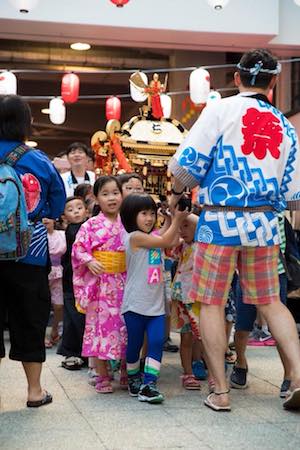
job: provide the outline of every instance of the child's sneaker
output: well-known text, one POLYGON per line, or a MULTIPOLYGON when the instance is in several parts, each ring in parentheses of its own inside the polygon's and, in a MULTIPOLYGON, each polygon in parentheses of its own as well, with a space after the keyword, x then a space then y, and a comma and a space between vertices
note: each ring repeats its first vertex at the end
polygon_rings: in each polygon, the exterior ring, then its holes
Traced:
POLYGON ((199 361, 193 361, 192 366, 192 370, 194 375, 196 379, 201 380, 206 380, 207 378, 207 371, 205 367, 204 362, 201 360, 197 360, 199 361))
POLYGON ((154 404, 162 403, 164 400, 164 395, 159 392, 155 383, 151 381, 151 383, 144 385, 142 385, 138 394, 138 399, 139 401, 146 402, 154 404))
POLYGON ((136 374, 138 375, 134 375, 128 376, 128 389, 129 395, 133 397, 137 397, 140 390, 141 389, 142 381, 140 374, 136 374))

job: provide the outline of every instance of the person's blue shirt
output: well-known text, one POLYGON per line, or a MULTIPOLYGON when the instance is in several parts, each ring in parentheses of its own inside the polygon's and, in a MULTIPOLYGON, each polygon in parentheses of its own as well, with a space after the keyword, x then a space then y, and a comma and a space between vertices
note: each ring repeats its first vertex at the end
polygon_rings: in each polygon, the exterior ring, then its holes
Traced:
MULTIPOLYGON (((64 185, 60 175, 46 154, 40 150, 36 149, 29 151, 23 155, 21 159, 16 163, 14 167, 22 182, 24 189, 28 212, 29 219, 36 223, 28 254, 20 261, 23 263, 39 265, 43 266, 47 264, 48 255, 47 238, 47 232, 40 220, 44 217, 55 219, 59 218, 63 212, 66 198, 64 185)), ((18 141, 12 141, 0 140, 0 159, 3 159, 12 150, 23 143, 18 141)))

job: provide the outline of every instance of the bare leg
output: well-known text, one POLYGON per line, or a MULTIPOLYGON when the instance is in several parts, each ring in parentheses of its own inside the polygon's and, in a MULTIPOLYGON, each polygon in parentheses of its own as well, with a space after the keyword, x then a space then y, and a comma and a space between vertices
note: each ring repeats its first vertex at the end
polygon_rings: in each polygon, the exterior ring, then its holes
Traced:
POLYGON ((109 375, 107 365, 107 361, 105 360, 96 359, 96 368, 97 372, 100 377, 108 377, 109 375))
POLYGON ((250 332, 246 331, 239 330, 235 332, 234 339, 235 347, 237 356, 236 365, 237 367, 246 369, 247 368, 246 349, 249 336, 250 332))
POLYGON ((192 369, 192 348, 193 342, 192 333, 188 332, 188 333, 181 333, 180 352, 181 362, 184 372, 185 375, 191 375, 193 374, 192 369))
POLYGON ((51 339, 55 340, 58 336, 58 327, 63 318, 63 305, 53 305, 53 312, 54 312, 52 328, 51 333, 51 339))
MULTIPOLYGON (((201 334, 205 350, 209 363, 209 368, 212 372, 215 382, 215 392, 227 392, 228 387, 225 375, 224 357, 227 346, 224 319, 224 307, 215 305, 207 305, 203 303, 201 306, 200 323, 201 334)), ((228 394, 218 395, 219 396, 214 395, 212 400, 216 405, 223 406, 229 405, 229 399, 228 394)))
POLYGON ((290 370, 292 385, 291 383, 292 390, 296 387, 300 387, 300 348, 298 335, 294 319, 286 307, 279 301, 277 302, 265 305, 257 305, 257 307, 262 313, 266 319, 272 335, 277 342, 281 350, 284 354, 285 363, 290 370))
POLYGON ((40 400, 44 397, 44 393, 41 386, 40 382, 42 367, 42 363, 32 362, 22 362, 25 373, 27 379, 28 387, 28 401, 36 401, 40 400))

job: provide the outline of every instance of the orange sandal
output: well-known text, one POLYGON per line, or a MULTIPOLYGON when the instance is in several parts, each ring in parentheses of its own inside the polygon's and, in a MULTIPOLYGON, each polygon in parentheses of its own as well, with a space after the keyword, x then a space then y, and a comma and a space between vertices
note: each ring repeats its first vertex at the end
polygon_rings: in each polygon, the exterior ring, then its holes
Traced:
POLYGON ((108 376, 99 376, 96 384, 95 389, 97 393, 105 394, 109 393, 113 393, 113 388, 110 380, 108 376))
POLYGON ((183 387, 187 390, 199 390, 201 389, 201 385, 199 380, 195 378, 196 377, 192 374, 181 375, 182 383, 183 387))

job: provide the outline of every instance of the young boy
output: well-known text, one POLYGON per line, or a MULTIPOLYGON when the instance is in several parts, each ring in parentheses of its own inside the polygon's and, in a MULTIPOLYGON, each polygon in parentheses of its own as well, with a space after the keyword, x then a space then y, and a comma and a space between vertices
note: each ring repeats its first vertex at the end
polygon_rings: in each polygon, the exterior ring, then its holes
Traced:
POLYGON ((67 223, 66 234, 67 249, 65 254, 62 259, 63 273, 64 309, 64 323, 62 339, 59 347, 57 353, 66 357, 61 366, 69 370, 80 370, 84 363, 81 357, 82 340, 85 326, 85 316, 76 310, 72 279, 73 275, 71 260, 72 246, 75 240, 77 232, 82 224, 87 218, 87 208, 82 198, 73 196, 67 198, 64 211, 64 219, 67 223))

